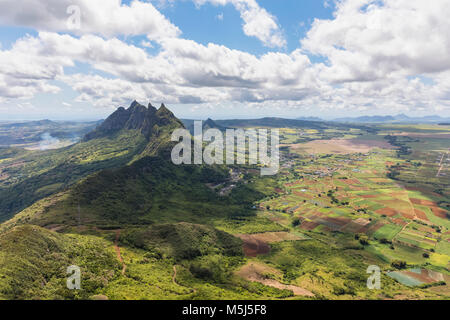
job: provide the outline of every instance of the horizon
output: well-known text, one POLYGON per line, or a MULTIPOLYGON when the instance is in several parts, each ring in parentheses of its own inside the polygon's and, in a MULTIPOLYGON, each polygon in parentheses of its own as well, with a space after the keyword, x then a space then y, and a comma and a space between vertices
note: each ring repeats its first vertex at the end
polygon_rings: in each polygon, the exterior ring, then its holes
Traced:
MULTIPOLYGON (((375 117, 394 117, 403 115, 412 118, 422 118, 434 116, 437 116, 444 120, 450 119, 450 115, 447 116, 434 113, 416 115, 409 113, 402 112, 389 114, 390 113, 377 113, 379 114, 363 113, 349 116, 344 114, 340 116, 328 116, 324 117, 316 114, 308 114, 295 116, 270 114, 269 113, 258 116, 252 115, 231 115, 228 117, 224 116, 210 115, 195 117, 190 117, 190 115, 182 115, 169 105, 165 106, 171 111, 172 111, 177 118, 185 120, 205 120, 209 119, 216 120, 243 120, 250 119, 273 118, 277 118, 297 120, 300 118, 318 118, 325 121, 329 121, 344 118, 375 117)), ((109 113, 105 113, 103 116, 91 117, 77 117, 71 116, 70 118, 59 116, 54 116, 42 114, 43 115, 35 115, 27 118, 23 118, 23 115, 15 115, 4 118, 0 113, 0 122, 22 122, 41 121, 45 120, 65 122, 87 122, 104 120, 115 111, 121 107, 128 108, 128 106, 119 106, 109 113)), ((145 106, 147 105, 145 104, 140 103, 145 106)))

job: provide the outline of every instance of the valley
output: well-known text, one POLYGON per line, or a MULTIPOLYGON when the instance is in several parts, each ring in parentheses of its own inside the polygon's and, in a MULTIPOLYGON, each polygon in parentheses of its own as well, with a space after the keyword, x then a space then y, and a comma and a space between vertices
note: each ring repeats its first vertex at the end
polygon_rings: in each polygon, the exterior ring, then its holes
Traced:
POLYGON ((280 130, 280 171, 274 176, 260 176, 258 165, 175 165, 170 161, 171 133, 176 128, 189 128, 192 122, 179 120, 163 104, 159 109, 133 102, 129 108, 120 108, 103 122, 90 130, 75 144, 51 150, 28 150, 25 145, 0 148, 0 299, 186 299, 190 300, 211 299, 450 299, 450 197, 449 126, 434 124, 361 124, 267 118, 255 120, 208 120, 206 128, 275 128, 280 130), (81 290, 66 289, 66 267, 77 264, 82 270, 81 290), (367 287, 367 267, 375 265, 381 269, 381 289, 372 290, 367 287))

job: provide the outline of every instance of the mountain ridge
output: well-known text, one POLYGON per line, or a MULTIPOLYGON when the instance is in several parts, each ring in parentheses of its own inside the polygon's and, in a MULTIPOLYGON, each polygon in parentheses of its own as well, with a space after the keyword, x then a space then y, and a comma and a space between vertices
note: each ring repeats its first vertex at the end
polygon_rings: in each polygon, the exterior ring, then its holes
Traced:
POLYGON ((373 116, 347 117, 333 119, 332 121, 335 122, 372 123, 438 123, 438 122, 450 120, 449 118, 444 118, 437 115, 432 115, 420 117, 410 117, 404 114, 397 114, 399 115, 373 116))
POLYGON ((92 131, 86 135, 82 141, 65 148, 43 152, 35 159, 31 153, 29 164, 16 173, 24 176, 24 168, 31 174, 2 189, 0 196, 0 221, 6 220, 33 203, 52 194, 59 192, 71 186, 79 180, 102 170, 115 168, 130 164, 147 156, 159 156, 170 160, 171 149, 175 143, 171 141, 171 133, 177 128, 184 128, 183 124, 163 104, 159 110, 149 104, 148 108, 134 101, 128 109, 120 107, 92 131))
POLYGON ((161 126, 168 125, 172 123, 176 123, 183 126, 182 122, 176 118, 172 112, 163 104, 157 110, 150 102, 147 107, 146 107, 135 100, 131 104, 129 108, 120 107, 107 118, 96 128, 91 132, 85 135, 82 141, 88 141, 94 139, 112 135, 122 130, 139 130, 148 140, 150 137, 153 129, 155 125, 161 126))

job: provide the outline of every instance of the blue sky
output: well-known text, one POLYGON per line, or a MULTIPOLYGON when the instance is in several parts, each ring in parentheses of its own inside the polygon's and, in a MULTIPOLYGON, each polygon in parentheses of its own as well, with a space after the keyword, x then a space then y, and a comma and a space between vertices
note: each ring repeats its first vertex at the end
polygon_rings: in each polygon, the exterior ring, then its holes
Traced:
MULTIPOLYGON (((266 47, 257 39, 246 36, 242 31, 242 21, 239 14, 231 4, 224 6, 216 6, 212 4, 206 4, 198 7, 191 1, 178 1, 171 5, 162 6, 161 11, 176 25, 183 31, 183 36, 187 38, 206 45, 210 42, 219 43, 233 49, 241 50, 258 55, 268 52, 271 49, 266 47), (223 20, 219 20, 218 15, 222 15, 223 20)), ((299 47, 299 39, 303 38, 306 32, 315 18, 324 19, 332 19, 332 7, 325 8, 324 2, 316 0, 265 0, 258 2, 261 6, 276 17, 287 39, 287 47, 280 50, 284 52, 291 52, 299 47)))
POLYGON ((134 99, 146 104, 150 101, 156 105, 164 102, 181 118, 241 118, 271 116, 289 117, 314 116, 329 118, 352 115, 406 113, 412 115, 439 114, 448 117, 450 105, 449 71, 449 48, 441 45, 450 41, 448 32, 435 33, 436 28, 448 29, 446 1, 438 0, 426 6, 417 1, 397 0, 157 0, 152 1, 136 0, 119 1, 111 0, 47 0, 31 6, 30 0, 4 0, 0 6, 0 120, 37 119, 73 119, 82 120, 104 118, 120 105, 127 106, 134 99), (67 22, 73 16, 66 10, 75 4, 80 13, 80 25, 69 29, 67 22), (435 24, 427 24, 431 16, 435 24))

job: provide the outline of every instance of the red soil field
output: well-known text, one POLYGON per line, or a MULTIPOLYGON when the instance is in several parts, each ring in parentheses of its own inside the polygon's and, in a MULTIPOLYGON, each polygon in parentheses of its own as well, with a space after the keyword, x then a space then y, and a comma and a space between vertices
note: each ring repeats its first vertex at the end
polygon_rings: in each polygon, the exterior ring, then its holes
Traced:
POLYGON ((414 204, 429 206, 437 206, 437 204, 435 202, 427 200, 412 198, 410 198, 410 201, 414 204))
POLYGON ((245 256, 250 257, 256 257, 257 255, 269 253, 271 249, 269 244, 260 240, 252 238, 251 235, 240 235, 242 236, 238 236, 243 240, 243 249, 245 256))
POLYGON ((386 208, 379 209, 375 211, 377 213, 381 215, 385 215, 391 217, 397 215, 398 212, 395 210, 391 208, 386 207, 386 208))
POLYGON ((358 233, 367 233, 368 229, 370 229, 365 226, 363 226, 359 224, 354 221, 352 221, 344 227, 341 231, 351 233, 357 234, 358 233))
POLYGON ((362 186, 349 185, 349 188, 354 191, 367 191, 367 188, 362 186))
POLYGON ((418 280, 424 283, 432 283, 437 281, 439 280, 435 278, 437 277, 432 278, 428 271, 429 270, 422 269, 420 274, 410 271, 406 271, 402 272, 402 273, 418 280))
POLYGON ((399 218, 391 218, 391 219, 394 223, 398 225, 403 226, 407 225, 407 221, 406 223, 403 219, 399 218))
POLYGON ((422 220, 429 221, 426 215, 423 211, 416 209, 415 208, 415 213, 418 218, 422 220))
POLYGON ((302 229, 305 230, 309 231, 315 229, 319 224, 319 223, 311 221, 306 221, 302 223, 301 226, 302 229))
POLYGON ((319 218, 323 216, 325 214, 318 211, 313 211, 315 212, 311 213, 310 217, 313 218, 319 218))
POLYGON ((350 218, 340 217, 335 217, 337 218, 331 217, 327 217, 323 219, 334 224, 336 224, 340 226, 343 226, 351 222, 351 220, 350 218))
POLYGON ((403 192, 393 192, 389 194, 392 197, 399 198, 407 196, 407 193, 403 192))
POLYGON ((286 232, 265 232, 267 233, 247 234, 243 234, 237 235, 243 242, 243 249, 246 256, 250 257, 254 257, 260 254, 266 254, 270 252, 270 247, 269 243, 274 243, 283 241, 302 240, 302 238, 293 234, 286 232))
POLYGON ((341 180, 341 181, 348 185, 350 185, 361 184, 359 180, 357 179, 345 179, 341 180))
POLYGON ((312 199, 312 196, 310 195, 305 192, 306 193, 301 192, 293 191, 293 194, 298 196, 301 197, 309 199, 312 199))
POLYGON ((408 219, 409 219, 413 220, 415 217, 413 214, 406 212, 400 211, 400 214, 404 217, 408 219))
POLYGON ((295 181, 297 182, 290 183, 286 183, 285 186, 287 187, 291 187, 302 183, 302 181, 295 181))
POLYGON ((443 209, 436 206, 430 208, 434 214, 436 216, 440 218, 442 218, 446 219, 447 217, 447 211, 443 209))

